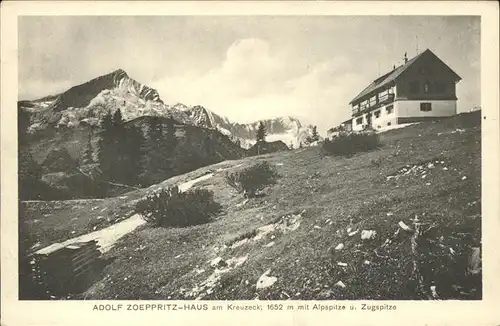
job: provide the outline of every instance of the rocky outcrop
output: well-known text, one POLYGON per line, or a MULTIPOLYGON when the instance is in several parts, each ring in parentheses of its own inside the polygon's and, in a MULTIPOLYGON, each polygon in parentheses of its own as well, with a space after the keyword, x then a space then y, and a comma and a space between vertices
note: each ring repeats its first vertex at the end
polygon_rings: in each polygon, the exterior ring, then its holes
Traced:
MULTIPOLYGON (((189 106, 179 103, 170 106, 163 103, 157 91, 129 77, 125 70, 119 69, 110 73, 73 87, 62 93, 48 96, 32 101, 18 101, 18 109, 30 112, 30 122, 29 130, 30 134, 37 134, 51 127, 56 128, 75 128, 81 125, 98 126, 107 112, 114 113, 117 109, 121 110, 123 118, 128 121, 145 116, 170 117, 180 122, 198 127, 216 130, 230 138, 233 142, 246 149, 252 146, 255 142, 255 134, 260 121, 245 124, 232 122, 225 118, 200 105, 189 106)), ((281 140, 287 144, 297 147, 311 134, 311 126, 304 126, 296 117, 279 117, 271 119, 262 120, 267 132, 269 141, 281 140)))
POLYGON ((220 132, 228 136, 234 142, 247 149, 255 144, 255 134, 261 121, 263 123, 270 141, 279 140, 298 148, 300 144, 307 144, 307 138, 312 135, 312 126, 304 126, 299 119, 290 116, 267 119, 246 124, 236 123, 231 122, 225 117, 220 116, 200 105, 189 107, 182 104, 177 104, 173 107, 179 109, 187 115, 193 125, 205 128, 216 129, 220 132))
POLYGON ((284 142, 280 141, 269 142, 261 141, 262 142, 258 142, 248 150, 248 155, 252 156, 266 154, 281 151, 285 151, 290 149, 288 147, 284 142))
POLYGON ((141 99, 164 103, 161 100, 157 91, 130 78, 124 70, 119 69, 108 74, 98 77, 80 85, 75 86, 66 91, 58 96, 50 107, 56 111, 61 111, 71 107, 79 108, 86 107, 98 94, 107 89, 121 88, 131 93, 135 94, 141 99))

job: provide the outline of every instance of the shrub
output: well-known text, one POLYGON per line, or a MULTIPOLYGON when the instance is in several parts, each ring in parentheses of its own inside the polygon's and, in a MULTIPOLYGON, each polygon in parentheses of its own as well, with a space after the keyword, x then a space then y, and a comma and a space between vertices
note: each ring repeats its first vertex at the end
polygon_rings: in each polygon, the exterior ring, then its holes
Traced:
POLYGON ((375 149, 379 146, 379 135, 374 132, 366 131, 361 132, 341 133, 335 136, 330 139, 325 139, 322 146, 323 150, 328 154, 344 156, 348 156, 360 152, 364 152, 369 151, 375 149))
POLYGON ((178 187, 163 189, 158 193, 150 195, 136 203, 136 212, 142 215, 146 221, 156 226, 169 227, 182 227, 206 223, 209 221, 212 216, 220 212, 222 206, 213 200, 213 192, 205 189, 197 189, 184 192, 180 192, 178 187))
POLYGON ((227 183, 240 192, 244 193, 245 197, 255 197, 257 192, 265 187, 265 186, 275 184, 279 175, 274 168, 267 162, 261 162, 263 163, 258 163, 241 171, 231 173, 226 171, 225 178, 227 183))

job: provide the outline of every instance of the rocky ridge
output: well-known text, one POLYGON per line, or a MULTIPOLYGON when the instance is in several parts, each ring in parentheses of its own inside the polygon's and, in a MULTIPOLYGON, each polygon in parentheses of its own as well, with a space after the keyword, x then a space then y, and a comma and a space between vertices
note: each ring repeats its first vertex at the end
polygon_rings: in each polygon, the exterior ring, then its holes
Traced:
MULTIPOLYGON (((157 91, 133 79, 121 68, 110 73, 73 87, 62 93, 48 96, 32 101, 18 101, 18 108, 31 112, 31 121, 29 132, 34 134, 49 127, 60 128, 73 128, 82 125, 97 126, 108 111, 114 112, 120 108, 124 120, 131 120, 144 116, 170 117, 180 122, 203 128, 217 130, 228 137, 234 142, 247 149, 255 144, 255 134, 260 121, 244 124, 232 122, 226 117, 221 116, 200 105, 189 106, 179 103, 172 105, 165 104, 157 91)), ((269 141, 281 140, 288 146, 299 147, 300 143, 305 144, 307 137, 311 135, 312 126, 304 126, 299 119, 289 116, 263 120, 267 133, 269 141)))

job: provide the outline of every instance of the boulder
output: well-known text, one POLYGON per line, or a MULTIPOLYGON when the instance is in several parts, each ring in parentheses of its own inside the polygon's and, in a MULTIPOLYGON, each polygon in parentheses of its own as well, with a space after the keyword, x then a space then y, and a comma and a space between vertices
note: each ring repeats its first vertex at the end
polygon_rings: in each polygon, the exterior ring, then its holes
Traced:
POLYGON ((265 273, 261 275, 257 282, 256 287, 257 290, 263 289, 272 286, 277 280, 277 278, 272 276, 270 277, 268 276, 271 271, 270 269, 265 272, 265 273))
POLYGON ((361 235, 361 239, 364 240, 368 240, 373 239, 376 235, 376 231, 374 230, 362 230, 361 235))

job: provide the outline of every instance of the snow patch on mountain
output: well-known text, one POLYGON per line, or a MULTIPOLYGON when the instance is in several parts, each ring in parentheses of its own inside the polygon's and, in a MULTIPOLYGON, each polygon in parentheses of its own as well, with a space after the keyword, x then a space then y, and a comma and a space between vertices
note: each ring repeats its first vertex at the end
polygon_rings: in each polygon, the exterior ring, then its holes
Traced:
POLYGON ((84 124, 96 126, 100 124, 104 116, 109 112, 113 113, 119 109, 123 117, 127 121, 146 116, 170 117, 182 123, 193 125, 198 127, 217 130, 228 137, 234 142, 247 149, 255 144, 255 137, 260 121, 264 124, 267 134, 267 141, 273 141, 280 140, 289 146, 298 147, 306 142, 307 138, 311 135, 311 126, 303 126, 300 120, 294 117, 281 117, 244 124, 231 122, 227 117, 221 116, 207 109, 200 105, 190 106, 180 103, 168 105, 162 101, 157 91, 130 78, 125 71, 120 69, 108 74, 95 78, 81 85, 75 86, 60 94, 48 96, 34 101, 22 101, 18 102, 19 107, 32 113, 31 120, 30 132, 34 133, 50 126, 57 128, 72 128, 84 124))

